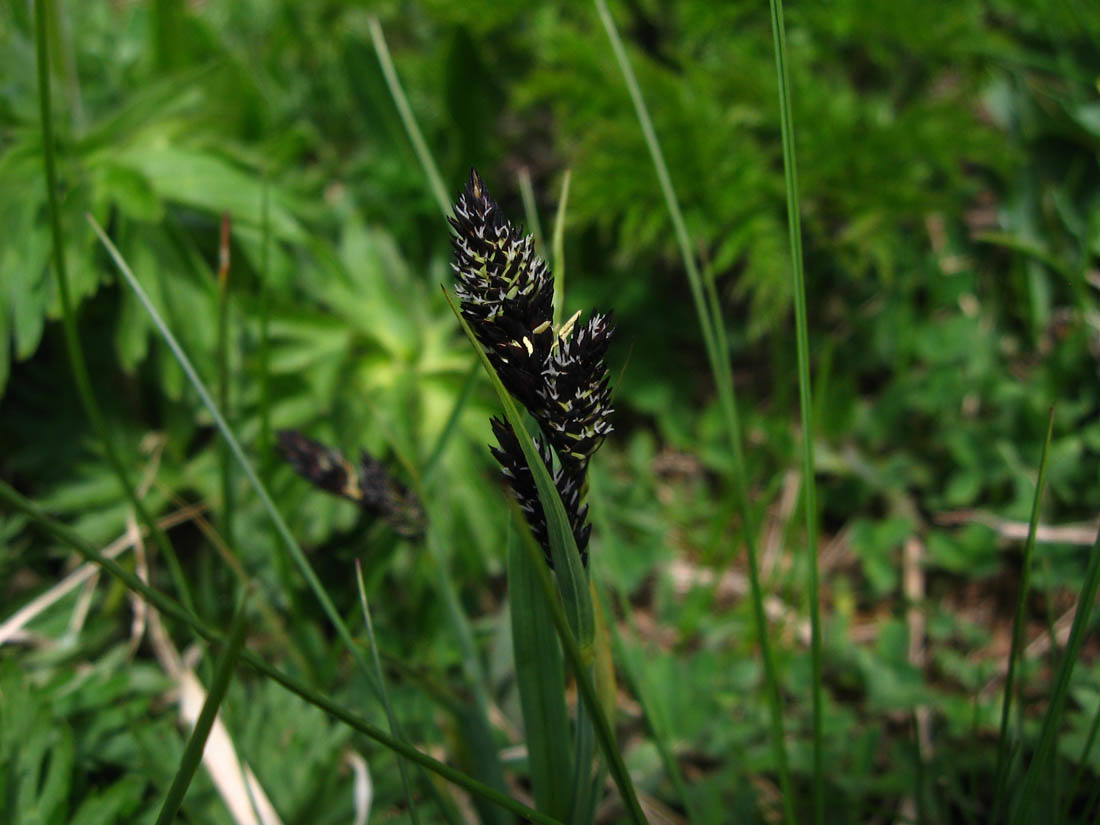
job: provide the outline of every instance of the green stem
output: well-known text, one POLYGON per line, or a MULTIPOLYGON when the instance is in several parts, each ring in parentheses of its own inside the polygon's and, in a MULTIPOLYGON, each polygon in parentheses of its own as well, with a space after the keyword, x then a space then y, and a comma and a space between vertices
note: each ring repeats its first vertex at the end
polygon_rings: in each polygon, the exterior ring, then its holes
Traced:
POLYGON ((528 166, 522 166, 519 171, 518 176, 519 186, 527 224, 535 240, 536 253, 543 257, 546 257, 546 247, 538 214, 530 172, 528 166))
POLYGON ((405 129, 428 180, 433 193, 444 215, 451 215, 450 199, 438 168, 420 130, 397 75, 380 23, 376 17, 372 16, 367 20, 371 37, 384 77, 405 129))
POLYGON ((1068 815, 1070 806, 1077 793, 1080 781, 1083 777, 1086 768, 1090 763, 1093 747, 1100 729, 1100 704, 1098 704, 1080 757, 1077 761, 1077 768, 1062 807, 1060 821, 1065 821, 1068 815))
POLYGON ((564 242, 564 229, 571 177, 571 169, 566 169, 563 177, 561 193, 555 218, 552 237, 553 259, 554 294, 553 322, 555 329, 559 328, 562 322, 562 316, 564 304, 565 269, 564 242))
POLYGON ((1073 623, 1042 724, 1040 740, 1024 778, 1021 790, 1019 807, 1015 812, 1014 822, 1026 823, 1035 794, 1035 788, 1052 752, 1069 688, 1070 681, 1090 619, 1100 581, 1100 535, 1090 551, 1089 562, 1079 596, 1073 623))
POLYGON ((624 762, 609 721, 598 699, 585 656, 582 652, 544 560, 543 553, 515 508, 516 521, 520 522, 519 529, 521 542, 535 571, 553 622, 557 631, 566 658, 573 672, 576 684, 587 709, 603 754, 607 760, 610 772, 619 789, 621 798, 635 825, 648 825, 624 762))
POLYGON ((1002 708, 995 774, 993 815, 990 822, 997 822, 1007 788, 1008 762, 1008 730, 1017 665, 1023 643, 1024 610, 1029 589, 1032 559, 1042 497, 1045 486, 1048 453, 1052 435, 1054 410, 1051 408, 1039 463, 1038 476, 1034 493, 1028 532, 1020 576, 1020 584, 1012 629, 1011 644, 1002 702, 1002 708))
POLYGON ((84 409, 103 445, 107 459, 126 497, 162 553, 170 574, 184 604, 193 609, 190 593, 179 560, 165 534, 137 494, 95 396, 80 342, 69 287, 57 190, 57 179, 52 117, 48 47, 46 32, 46 0, 35 0, 35 21, 38 83, 48 207, 51 229, 54 265, 61 305, 65 341, 74 380, 84 409))
POLYGON ((721 319, 720 313, 708 305, 688 233, 662 152, 638 83, 605 0, 593 0, 608 36, 636 112, 674 228, 712 373, 715 379, 730 447, 732 469, 743 528, 755 628, 765 674, 765 689, 769 712, 769 730, 774 759, 778 771, 785 818, 789 825, 795 825, 794 798, 784 739, 783 716, 778 677, 771 648, 760 580, 755 536, 744 463, 740 422, 728 364, 728 353, 720 347, 714 319, 721 319))
POLYGON ((814 436, 812 396, 808 346, 808 328, 797 172, 789 75, 787 64, 782 0, 770 0, 771 17, 779 96, 789 235, 793 269, 802 450, 803 498, 807 536, 808 592, 811 634, 812 706, 813 732, 813 799, 814 821, 820 825, 824 822, 824 776, 822 650, 816 517, 817 510, 813 444, 814 436))
MULTIPOLYGON (((216 348, 218 402, 227 417, 231 417, 229 393, 230 360, 229 319, 230 314, 228 288, 230 253, 229 217, 226 212, 222 217, 221 239, 219 251, 217 333, 216 348)), ((225 541, 230 547, 234 547, 234 519, 235 503, 233 491, 232 455, 223 441, 219 447, 220 480, 222 491, 222 514, 221 525, 225 541)))
POLYGON ((187 790, 202 759, 206 743, 220 706, 223 701, 242 650, 247 629, 246 598, 242 595, 233 618, 227 642, 218 660, 213 680, 194 728, 185 748, 178 768, 156 821, 155 825, 170 825, 174 821, 187 790))
POLYGON ((260 334, 259 351, 261 426, 261 464, 265 477, 270 473, 273 459, 273 444, 271 434, 270 357, 270 242, 271 238, 270 223, 270 185, 268 171, 265 164, 262 187, 261 222, 261 281, 260 304, 260 334))
MULTIPOLYGON (((396 715, 389 700, 377 645, 359 559, 355 560, 356 579, 371 656, 371 661, 379 687, 380 697, 391 731, 399 730, 396 715)), ((399 758, 397 761, 411 820, 414 825, 419 825, 419 815, 414 801, 405 760, 399 758)))

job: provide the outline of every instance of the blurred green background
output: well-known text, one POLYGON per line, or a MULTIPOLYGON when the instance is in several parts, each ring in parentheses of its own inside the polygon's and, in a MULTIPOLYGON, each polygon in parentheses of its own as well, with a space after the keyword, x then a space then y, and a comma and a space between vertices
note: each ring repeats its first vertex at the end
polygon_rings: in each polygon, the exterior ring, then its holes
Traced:
MULTIPOLYGON (((223 211, 231 216, 229 419, 343 614, 359 615, 350 564, 362 557, 381 647, 442 685, 462 666, 434 586, 435 562, 420 548, 298 480, 262 439, 261 318, 270 311, 270 424, 417 467, 426 460, 464 387, 473 357, 438 287, 451 284, 449 232, 384 81, 368 28, 375 14, 450 198, 475 166, 510 217, 527 225, 520 183, 528 175, 543 233, 549 241, 566 169, 572 176, 565 220, 566 311, 615 310, 616 431, 592 465, 592 572, 613 596, 622 633, 619 735, 640 789, 679 816, 646 725, 664 728, 705 821, 770 821, 777 803, 745 580, 742 535, 715 393, 667 211, 629 98, 594 8, 584 3, 118 2, 54 2, 49 33, 66 256, 97 396, 154 513, 198 502, 217 528, 220 498, 217 440, 209 416, 84 220, 86 211, 107 229, 207 382, 216 383, 218 226, 223 211), (654 718, 646 724, 631 697, 645 690, 654 718)), ((1056 408, 1043 524, 1070 528, 1037 545, 1023 703, 1040 711, 1049 681, 1048 634, 1062 640, 1100 509, 1100 7, 1083 1, 791 2, 786 19, 807 272, 824 611, 828 793, 839 822, 891 821, 913 795, 917 745, 945 779, 937 791, 945 821, 964 821, 987 791, 1021 552, 1049 406, 1056 408)), ((794 326, 774 60, 766 4, 699 0, 628 0, 612 3, 704 269, 720 296, 747 439, 746 452, 794 770, 803 782, 809 765, 809 683, 794 326)), ((0 647, 0 764, 11 765, 0 799, 35 802, 47 822, 149 821, 185 741, 164 695, 168 681, 145 646, 131 651, 131 609, 120 586, 103 581, 86 607, 78 590, 38 617, 20 644, 0 647)), ((0 476, 94 542, 107 544, 125 531, 127 508, 71 383, 52 271, 30 3, 6 0, 0 17, 0 476)), ((375 781, 375 820, 407 819, 394 759, 271 685, 245 675, 230 691, 226 722, 286 822, 349 822, 352 806, 346 751, 364 753, 375 781)), ((494 395, 480 374, 439 464, 448 567, 483 650, 503 746, 519 741, 502 578, 508 510, 487 447, 494 395)), ((248 644, 356 707, 374 709, 245 482, 238 477, 232 556, 260 584, 278 632, 259 622, 248 644)), ((70 555, 10 513, 0 513, 0 621, 68 571, 70 555)), ((231 612, 234 573, 192 520, 171 530, 200 615, 223 626, 231 612)), ((411 739, 427 748, 455 749, 446 717, 415 680, 397 680, 393 698, 411 739)), ((1061 753, 1076 760, 1100 699, 1094 642, 1078 667, 1061 753)), ((191 822, 231 821, 201 772, 184 808, 191 822)), ((150 581, 171 592, 172 583, 154 554, 150 581)), ((1100 752, 1085 767, 1100 776, 1100 752)))

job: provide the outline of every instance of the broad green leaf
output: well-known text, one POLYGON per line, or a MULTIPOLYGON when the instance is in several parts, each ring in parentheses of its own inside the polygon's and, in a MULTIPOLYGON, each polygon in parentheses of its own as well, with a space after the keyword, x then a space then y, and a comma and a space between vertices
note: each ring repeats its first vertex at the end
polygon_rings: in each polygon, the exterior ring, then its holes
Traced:
MULTIPOLYGON (((524 720, 531 781, 537 808, 565 822, 571 795, 570 781, 573 773, 569 721, 564 698, 564 673, 558 640, 544 600, 538 589, 537 573, 529 556, 518 543, 526 538, 512 535, 510 541, 508 560, 508 586, 516 677, 524 720)), ((525 523, 518 529, 527 530, 525 523)))
MULTIPOLYGON (((158 196, 216 214, 227 211, 238 221, 259 225, 261 221, 262 181, 259 175, 247 172, 216 155, 167 143, 149 143, 120 149, 115 159, 118 164, 128 167, 145 178, 158 196)), ((270 206, 270 221, 273 234, 280 239, 301 243, 306 240, 298 221, 273 194, 270 206)))

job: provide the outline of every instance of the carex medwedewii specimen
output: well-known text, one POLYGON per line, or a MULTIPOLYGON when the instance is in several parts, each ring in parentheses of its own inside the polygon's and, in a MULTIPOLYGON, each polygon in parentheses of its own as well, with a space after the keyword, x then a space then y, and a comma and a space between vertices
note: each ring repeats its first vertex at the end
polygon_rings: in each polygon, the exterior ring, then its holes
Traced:
MULTIPOLYGON (((505 387, 525 407, 540 428, 534 443, 553 480, 567 512, 582 560, 586 563, 590 526, 586 524, 587 508, 584 502, 588 461, 612 429, 609 380, 605 357, 613 332, 609 315, 595 313, 587 322, 576 324, 576 318, 554 329, 553 278, 545 262, 535 253, 533 236, 525 234, 505 217, 475 169, 454 208, 454 267, 461 310, 505 387)), ((533 478, 515 433, 506 422, 494 418, 492 424, 499 446, 492 450, 535 536, 550 561, 545 514, 537 495, 533 478)))

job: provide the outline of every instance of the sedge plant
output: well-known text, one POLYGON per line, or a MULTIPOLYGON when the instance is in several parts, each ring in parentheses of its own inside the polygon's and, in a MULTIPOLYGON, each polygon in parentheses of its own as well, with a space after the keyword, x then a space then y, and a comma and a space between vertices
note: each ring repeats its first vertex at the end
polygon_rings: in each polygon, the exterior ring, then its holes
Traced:
POLYGON ((548 752, 531 761, 537 799, 572 822, 591 821, 596 798, 595 781, 589 766, 593 733, 633 822, 646 822, 606 713, 611 702, 600 702, 592 675, 597 648, 596 618, 586 565, 589 528, 584 500, 588 462, 611 430, 609 374, 604 359, 613 331, 608 317, 598 313, 579 325, 576 316, 560 326, 554 326, 554 282, 546 264, 535 252, 533 235, 525 235, 504 216, 475 169, 454 209, 454 261, 459 305, 451 304, 480 356, 501 401, 505 418, 491 421, 498 445, 492 450, 515 497, 534 542, 542 551, 542 560, 510 552, 510 580, 526 594, 536 582, 544 599, 513 601, 513 610, 533 611, 517 623, 516 667, 532 665, 519 684, 526 722, 546 738, 527 745, 548 752), (562 719, 559 651, 548 640, 552 621, 584 702, 578 706, 573 749, 567 743, 568 731, 545 723, 562 719), (517 401, 536 424, 537 435, 528 434, 517 401), (561 601, 549 586, 549 569, 554 569, 561 601), (574 751, 573 771, 567 771, 569 750, 574 751))

